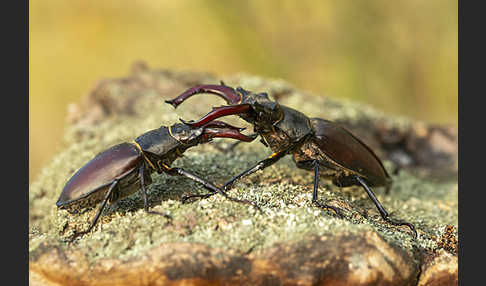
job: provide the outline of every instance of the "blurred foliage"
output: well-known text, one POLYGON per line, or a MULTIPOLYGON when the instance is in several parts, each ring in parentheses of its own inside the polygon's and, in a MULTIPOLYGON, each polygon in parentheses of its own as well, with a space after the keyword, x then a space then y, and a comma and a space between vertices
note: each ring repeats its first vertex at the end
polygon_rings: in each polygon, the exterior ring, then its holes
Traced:
POLYGON ((377 1, 257 1, 198 1, 194 0, 162 1, 144 1, 31 0, 29 4, 30 70, 29 80, 30 136, 30 180, 34 177, 41 165, 58 150, 64 127, 67 104, 78 102, 100 78, 125 76, 134 60, 145 60, 150 67, 208 71, 219 75, 243 72, 284 79, 303 89, 325 96, 349 98, 370 104, 391 114, 405 115, 430 122, 457 124, 458 50, 458 1, 435 0, 377 1))

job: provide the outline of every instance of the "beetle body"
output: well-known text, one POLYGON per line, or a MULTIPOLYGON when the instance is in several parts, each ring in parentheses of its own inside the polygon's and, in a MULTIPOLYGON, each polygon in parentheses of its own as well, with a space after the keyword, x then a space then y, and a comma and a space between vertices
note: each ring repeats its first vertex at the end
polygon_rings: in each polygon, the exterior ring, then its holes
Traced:
POLYGON ((234 89, 223 84, 219 85, 202 85, 187 90, 177 97, 166 102, 176 107, 189 97, 199 93, 213 93, 226 100, 230 105, 216 108, 197 121, 183 122, 194 127, 201 126, 212 120, 229 115, 237 115, 254 126, 254 132, 262 137, 262 143, 272 149, 273 153, 268 157, 233 178, 224 184, 225 189, 229 188, 236 180, 272 165, 286 155, 292 155, 297 167, 314 171, 314 188, 312 201, 320 207, 331 209, 339 214, 338 208, 317 202, 317 190, 320 176, 331 179, 334 184, 341 187, 345 187, 355 185, 362 186, 375 204, 384 220, 394 225, 406 225, 417 235, 415 228, 411 223, 392 220, 369 187, 374 186, 384 186, 389 187, 392 181, 381 161, 371 149, 349 131, 335 123, 324 119, 308 117, 304 114, 294 109, 270 100, 266 93, 252 93, 240 87, 234 89))
MULTIPOLYGON (((241 113, 236 113, 244 120, 254 125, 254 131, 262 137, 263 143, 271 149, 275 154, 281 152, 292 154, 294 161, 300 169, 313 170, 313 161, 317 160, 321 166, 320 174, 331 179, 337 185, 342 187, 360 184, 350 175, 358 175, 365 179, 372 186, 387 186, 391 184, 391 179, 377 155, 364 143, 350 132, 336 123, 320 118, 310 118, 295 109, 271 101, 266 93, 251 93, 238 86, 234 92, 240 95, 237 102, 229 102, 241 105, 249 104, 248 111, 241 113)), ((217 108, 195 123, 188 123, 193 126, 198 126, 210 119, 219 118, 217 108)))
POLYGON ((232 201, 247 202, 231 198, 214 185, 180 168, 170 168, 171 163, 182 155, 184 151, 199 144, 208 142, 217 137, 224 138, 231 138, 243 141, 252 141, 255 137, 249 137, 240 133, 240 129, 219 121, 213 121, 201 127, 193 127, 180 123, 168 127, 164 126, 147 132, 138 137, 131 143, 122 143, 114 146, 98 154, 74 174, 65 185, 56 204, 61 209, 65 209, 72 213, 76 213, 83 208, 92 207, 101 202, 101 206, 87 231, 75 234, 74 239, 77 235, 89 232, 94 225, 107 202, 113 203, 134 193, 141 189, 144 197, 144 208, 148 212, 147 196, 145 187, 151 183, 151 174, 155 172, 183 176, 203 184, 203 186, 213 192, 220 192, 232 201))

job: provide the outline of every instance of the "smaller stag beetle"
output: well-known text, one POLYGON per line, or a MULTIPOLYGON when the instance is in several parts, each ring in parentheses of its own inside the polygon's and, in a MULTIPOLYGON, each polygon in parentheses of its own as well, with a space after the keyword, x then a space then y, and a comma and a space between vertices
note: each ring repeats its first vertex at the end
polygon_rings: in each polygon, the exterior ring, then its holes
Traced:
MULTIPOLYGON (((224 184, 222 188, 226 190, 237 180, 273 164, 286 155, 292 155, 297 167, 302 169, 314 171, 314 185, 312 201, 319 207, 333 210, 337 214, 341 216, 337 208, 317 201, 317 193, 319 181, 319 175, 332 180, 333 184, 342 187, 357 185, 362 186, 379 211, 382 218, 387 222, 396 226, 408 226, 413 232, 415 238, 417 233, 412 223, 392 220, 370 188, 382 186, 389 187, 392 181, 381 161, 370 148, 346 129, 333 122, 318 118, 310 118, 296 110, 282 105, 269 99, 267 93, 252 93, 240 87, 234 89, 221 83, 221 85, 199 85, 187 90, 177 97, 166 102, 176 107, 188 98, 196 94, 209 93, 217 95, 225 100, 230 105, 217 107, 197 121, 183 122, 193 127, 202 126, 208 122, 224 116, 237 114, 243 119, 253 125, 255 134, 261 136, 261 142, 274 151, 271 155, 233 178, 224 184)), ((210 195, 197 195, 189 197, 206 197, 210 195)))
POLYGON ((77 213, 80 209, 94 206, 100 202, 102 203, 90 225, 86 231, 75 233, 71 240, 90 231, 96 223, 107 202, 112 203, 130 195, 141 189, 144 201, 144 208, 147 213, 158 214, 171 218, 167 215, 149 210, 147 198, 146 186, 152 183, 151 174, 155 171, 159 174, 163 172, 175 176, 183 176, 200 183, 214 194, 218 192, 233 201, 255 205, 251 202, 244 200, 239 200, 228 196, 220 189, 211 183, 181 168, 173 168, 169 167, 173 161, 182 156, 184 151, 199 144, 208 142, 215 138, 231 138, 247 142, 253 141, 257 137, 250 137, 240 133, 243 128, 238 128, 220 121, 212 121, 200 127, 193 127, 180 123, 168 127, 164 126, 147 132, 138 137, 131 143, 122 143, 114 146, 98 154, 74 174, 66 184, 56 204, 58 208, 65 209, 72 213, 77 213))

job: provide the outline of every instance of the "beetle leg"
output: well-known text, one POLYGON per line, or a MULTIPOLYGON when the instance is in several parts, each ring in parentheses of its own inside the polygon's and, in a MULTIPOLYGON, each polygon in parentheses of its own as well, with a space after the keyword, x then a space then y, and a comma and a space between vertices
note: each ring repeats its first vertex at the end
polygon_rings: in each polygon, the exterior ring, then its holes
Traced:
POLYGON ((166 172, 171 175, 177 175, 186 177, 192 180, 202 184, 204 187, 212 192, 210 195, 217 193, 219 193, 225 197, 227 199, 234 202, 243 203, 251 205, 261 212, 262 212, 260 208, 254 203, 250 201, 246 200, 242 200, 228 196, 223 190, 217 187, 211 183, 201 178, 196 175, 189 172, 181 168, 168 168, 170 169, 166 169, 166 172))
POLYGON ((235 181, 243 177, 251 174, 259 170, 261 170, 275 163, 280 159, 286 155, 287 153, 286 151, 282 151, 280 152, 276 152, 271 155, 267 158, 257 163, 252 167, 244 171, 227 182, 221 187, 225 190, 228 190, 234 183, 235 181))
POLYGON ((417 238, 417 232, 413 224, 403 221, 397 221, 393 220, 388 217, 388 214, 381 204, 378 200, 374 193, 370 189, 362 178, 358 176, 356 176, 356 178, 366 191, 370 198, 374 203, 379 211, 382 218, 387 222, 393 225, 400 226, 405 225, 409 227, 413 232, 414 234, 414 238, 417 238))
MULTIPOLYGON (((238 175, 234 177, 225 183, 222 187, 225 191, 229 189, 233 184, 236 180, 240 179, 245 176, 249 175, 259 170, 261 170, 277 162, 281 158, 286 155, 285 151, 279 152, 274 153, 267 158, 259 162, 252 167, 244 171, 238 175)), ((202 195, 199 194, 186 196, 181 200, 184 202, 188 199, 196 197, 206 198, 211 196, 221 191, 214 191, 210 193, 202 195)))
POLYGON ((181 202, 184 203, 189 199, 194 198, 200 198, 205 199, 209 197, 218 193, 219 192, 212 192, 205 194, 201 194, 185 195, 182 197, 181 202))
POLYGON ((340 218, 344 218, 338 210, 338 208, 325 204, 321 204, 317 199, 318 195, 319 177, 319 164, 317 160, 313 160, 314 170, 314 185, 313 190, 312 203, 316 204, 319 207, 325 209, 330 209, 334 211, 340 218))
POLYGON ((144 202, 144 208, 147 213, 152 214, 162 215, 163 216, 170 220, 172 218, 170 215, 154 211, 150 211, 149 209, 148 202, 148 197, 147 192, 145 186, 144 170, 145 164, 143 163, 142 162, 139 173, 140 176, 141 186, 144 202))
POLYGON ((100 215, 112 193, 115 187, 119 181, 120 180, 116 179, 111 184, 108 191, 106 193, 102 203, 98 210, 96 215, 90 224, 90 225, 86 231, 79 232, 75 232, 73 236, 71 237, 70 242, 74 241, 74 239, 78 237, 87 233, 89 233, 96 223, 99 218, 100 215))

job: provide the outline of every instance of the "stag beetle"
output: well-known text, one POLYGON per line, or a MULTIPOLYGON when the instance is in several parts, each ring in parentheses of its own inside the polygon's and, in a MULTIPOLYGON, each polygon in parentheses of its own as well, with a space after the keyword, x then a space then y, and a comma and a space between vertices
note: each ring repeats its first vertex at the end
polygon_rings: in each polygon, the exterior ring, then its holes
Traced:
POLYGON ((170 218, 168 215, 148 210, 146 186, 152 183, 151 174, 155 171, 159 174, 163 172, 175 176, 183 176, 200 183, 207 189, 214 193, 218 192, 233 201, 252 204, 248 201, 235 199, 228 196, 220 189, 211 183, 181 168, 173 168, 169 167, 173 161, 180 157, 186 150, 199 144, 208 142, 217 137, 222 138, 231 138, 247 142, 253 141, 257 137, 249 137, 239 132, 244 129, 235 127, 220 121, 211 121, 199 127, 192 127, 186 124, 178 123, 168 127, 164 126, 147 132, 138 137, 131 143, 122 143, 114 146, 100 153, 81 168, 68 180, 56 204, 58 208, 65 209, 72 213, 77 213, 80 209, 94 206, 100 202, 102 203, 90 225, 86 231, 75 233, 71 241, 78 236, 89 232, 96 223, 103 209, 108 201, 112 203, 130 195, 141 189, 144 201, 144 208, 147 213, 160 214, 170 218))
POLYGON ((273 164, 286 155, 292 155, 297 167, 302 169, 314 171, 314 184, 312 200, 318 207, 330 209, 341 216, 337 208, 317 201, 317 194, 319 179, 319 175, 331 179, 334 184, 340 187, 345 187, 355 185, 362 186, 379 211, 382 218, 387 222, 396 226, 408 226, 417 238, 417 233, 413 224, 407 222, 392 220, 370 188, 382 186, 389 187, 392 181, 381 161, 370 148, 346 129, 331 121, 319 118, 310 118, 296 110, 271 100, 266 93, 253 93, 240 87, 234 88, 226 86, 222 81, 220 85, 199 85, 187 90, 174 99, 165 101, 175 108, 185 100, 193 95, 203 93, 209 93, 217 95, 225 100, 230 105, 217 107, 197 121, 182 122, 194 127, 202 126, 212 120, 225 116, 237 114, 243 119, 253 125, 255 134, 261 136, 261 142, 273 151, 272 155, 232 178, 221 187, 226 190, 237 180, 273 164))

